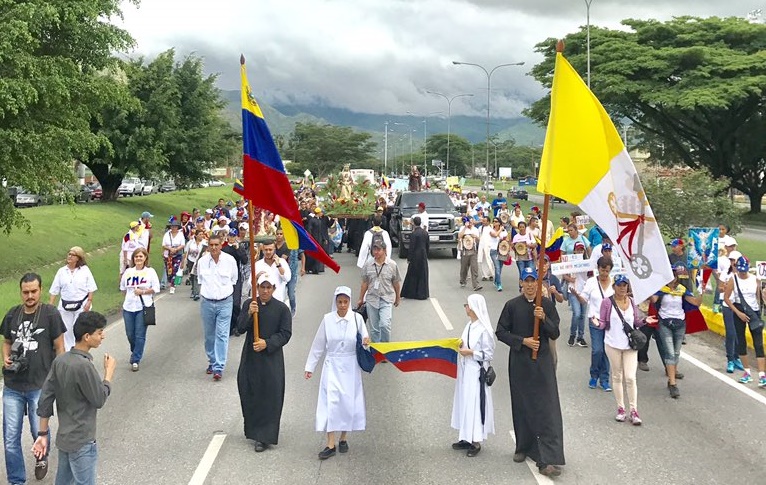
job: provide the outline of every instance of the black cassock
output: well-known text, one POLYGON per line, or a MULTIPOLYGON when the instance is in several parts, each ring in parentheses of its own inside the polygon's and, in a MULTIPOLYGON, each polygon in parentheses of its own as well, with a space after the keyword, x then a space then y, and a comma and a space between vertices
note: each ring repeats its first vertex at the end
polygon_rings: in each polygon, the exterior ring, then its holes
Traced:
POLYGON ((254 336, 252 315, 249 315, 248 309, 252 299, 247 299, 243 304, 237 329, 246 335, 237 376, 237 382, 244 422, 244 433, 246 438, 268 444, 277 444, 285 391, 285 370, 283 348, 291 338, 292 330, 291 310, 284 303, 274 298, 259 307, 259 336, 268 343, 266 349, 257 353, 253 349, 254 336))
POLYGON ((249 256, 249 241, 247 244, 241 243, 235 248, 227 244, 223 247, 222 251, 232 256, 237 263, 239 276, 237 282, 234 286, 232 313, 230 324, 230 335, 236 334, 235 333, 240 313, 243 281, 243 273, 242 268, 248 264, 249 256))
POLYGON ((556 339, 560 336, 559 328, 560 318, 551 299, 542 298, 542 306, 547 319, 540 324, 540 345, 536 362, 532 360, 532 350, 522 344, 523 339, 533 335, 534 321, 534 302, 529 302, 523 294, 506 303, 499 318, 496 334, 499 340, 510 347, 508 370, 511 392, 513 424, 516 437, 516 453, 523 453, 537 462, 538 466, 565 464, 563 448, 563 427, 554 362, 548 339, 556 339))
POLYGON ((408 267, 401 291, 401 297, 406 298, 422 300, 429 298, 429 275, 428 260, 429 238, 427 232, 421 227, 416 227, 411 234, 408 256, 408 267))
MULTIPOLYGON (((307 219, 305 228, 318 244, 324 248, 326 247, 327 241, 329 236, 327 227, 320 217, 312 216, 307 219)), ((325 265, 306 253, 306 272, 311 273, 317 273, 324 272, 325 265)))

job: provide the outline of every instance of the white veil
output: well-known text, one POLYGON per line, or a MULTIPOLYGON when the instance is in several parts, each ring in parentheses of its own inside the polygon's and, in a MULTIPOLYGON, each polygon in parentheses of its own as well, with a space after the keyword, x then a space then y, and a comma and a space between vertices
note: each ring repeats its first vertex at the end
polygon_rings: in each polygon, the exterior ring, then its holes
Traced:
POLYGON ((468 296, 467 300, 469 307, 476 315, 481 323, 489 334, 493 349, 494 351, 495 343, 494 332, 491 324, 485 299, 482 295, 476 294, 472 294, 468 296))
MULTIPOLYGON (((337 314, 337 309, 336 300, 338 295, 347 295, 351 300, 352 296, 351 289, 347 286, 339 286, 335 289, 332 301, 331 310, 332 312, 337 314)), ((352 308, 349 308, 349 312, 353 310, 352 308)))

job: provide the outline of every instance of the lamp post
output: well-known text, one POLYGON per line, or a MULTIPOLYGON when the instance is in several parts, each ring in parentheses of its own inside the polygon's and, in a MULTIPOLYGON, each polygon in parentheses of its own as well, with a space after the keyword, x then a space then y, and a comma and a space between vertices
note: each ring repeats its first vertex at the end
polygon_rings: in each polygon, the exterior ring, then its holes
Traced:
MULTIPOLYGON (((424 130, 424 145, 423 143, 424 161, 423 168, 424 172, 424 176, 428 177, 427 176, 428 171, 427 166, 427 117, 432 115, 444 113, 441 110, 436 112, 432 112, 427 114, 423 116, 424 130)), ((418 116, 418 115, 410 111, 406 113, 414 116, 418 116)))
POLYGON ((431 91, 426 91, 428 93, 440 96, 447 100, 448 104, 448 115, 447 119, 448 123, 447 143, 447 147, 446 166, 447 176, 449 176, 450 148, 451 124, 451 104, 456 98, 463 97, 472 97, 474 94, 466 93, 460 94, 449 97, 442 93, 431 91))
POLYGON ((384 122, 384 156, 384 176, 387 175, 387 170, 388 148, 388 121, 384 122))
POLYGON ((511 66, 520 66, 524 65, 524 62, 511 63, 501 64, 494 67, 489 71, 481 65, 473 63, 453 61, 453 65, 466 65, 478 67, 487 75, 487 109, 486 132, 486 153, 485 170, 486 172, 485 177, 487 185, 489 180, 489 148, 490 138, 489 134, 490 126, 490 112, 491 90, 491 78, 493 73, 499 68, 511 66))
POLYGON ((409 125, 405 123, 395 122, 394 125, 399 125, 407 127, 410 141, 410 166, 412 166, 413 160, 413 153, 412 136, 412 132, 414 129, 409 125))
POLYGON ((591 69, 590 44, 590 7, 593 1, 594 0, 584 0, 586 5, 586 47, 587 69, 587 76, 586 74, 588 88, 590 89, 591 85, 591 75, 590 77, 591 69))

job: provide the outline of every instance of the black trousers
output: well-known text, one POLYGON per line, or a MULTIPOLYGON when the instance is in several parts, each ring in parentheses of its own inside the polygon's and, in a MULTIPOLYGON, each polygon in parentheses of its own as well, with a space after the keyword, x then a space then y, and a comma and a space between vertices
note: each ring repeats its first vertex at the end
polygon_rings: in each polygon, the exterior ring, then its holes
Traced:
POLYGON ((649 359, 648 352, 653 337, 657 344, 657 347, 660 358, 664 367, 663 350, 663 344, 658 332, 657 328, 646 325, 639 328, 647 337, 647 341, 644 347, 638 351, 638 362, 648 363, 649 359))

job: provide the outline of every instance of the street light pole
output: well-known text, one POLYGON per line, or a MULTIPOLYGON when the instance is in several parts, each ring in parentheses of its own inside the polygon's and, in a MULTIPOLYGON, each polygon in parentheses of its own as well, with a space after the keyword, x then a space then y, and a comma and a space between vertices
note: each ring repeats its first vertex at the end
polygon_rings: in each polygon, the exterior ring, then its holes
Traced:
POLYGON ((494 67, 489 71, 481 65, 473 63, 453 61, 453 65, 468 65, 477 67, 484 71, 487 77, 487 110, 486 133, 486 146, 485 175, 486 183, 485 187, 488 186, 489 178, 489 154, 490 132, 490 113, 491 91, 491 78, 493 73, 500 68, 510 66, 520 66, 524 65, 524 62, 511 63, 501 64, 494 67))
POLYGON ((451 104, 456 98, 461 97, 472 97, 474 94, 466 93, 460 94, 449 97, 446 95, 438 92, 430 91, 426 91, 428 93, 440 96, 447 100, 448 104, 448 120, 447 147, 446 166, 447 176, 449 176, 450 149, 451 123, 451 104))
POLYGON ((591 84, 591 68, 590 45, 590 8, 593 0, 584 0, 586 5, 586 42, 587 74, 587 85, 590 90, 591 84))
POLYGON ((388 175, 387 174, 387 170, 388 148, 388 122, 387 120, 384 124, 385 133, 384 134, 384 176, 388 175))

